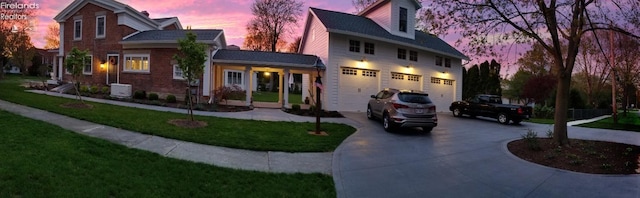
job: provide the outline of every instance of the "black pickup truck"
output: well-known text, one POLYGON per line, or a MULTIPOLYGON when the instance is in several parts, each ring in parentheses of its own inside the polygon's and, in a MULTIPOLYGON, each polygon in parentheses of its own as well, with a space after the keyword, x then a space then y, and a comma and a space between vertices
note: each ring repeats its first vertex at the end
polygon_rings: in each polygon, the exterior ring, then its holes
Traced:
POLYGON ((459 101, 453 102, 449 108, 455 117, 461 117, 464 113, 472 117, 481 116, 495 118, 502 124, 508 124, 510 120, 515 124, 519 124, 524 119, 528 119, 531 117, 532 109, 531 107, 518 105, 502 104, 501 96, 480 94, 466 101, 459 101))

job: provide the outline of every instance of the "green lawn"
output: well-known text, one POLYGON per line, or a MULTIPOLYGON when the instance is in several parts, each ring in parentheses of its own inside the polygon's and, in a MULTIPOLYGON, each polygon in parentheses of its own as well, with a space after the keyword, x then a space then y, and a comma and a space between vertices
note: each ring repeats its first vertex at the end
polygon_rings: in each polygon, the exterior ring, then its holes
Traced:
POLYGON ((332 177, 320 174, 278 174, 236 170, 169 158, 152 153, 128 148, 102 140, 77 134, 47 123, 29 119, 3 111, 0 111, 0 175, 0 197, 336 197, 332 177))
POLYGON ((626 116, 621 112, 618 113, 618 124, 614 124, 612 117, 595 122, 583 124, 578 126, 584 127, 595 128, 599 128, 619 130, 633 131, 640 132, 640 119, 639 115, 637 111, 628 112, 626 116))
POLYGON ((16 86, 21 80, 14 77, 0 81, 0 99, 88 121, 138 132, 198 143, 234 148, 269 151, 304 152, 319 152, 332 151, 346 138, 357 130, 350 126, 342 124, 325 123, 321 125, 323 130, 328 132, 330 136, 318 136, 308 135, 307 132, 315 129, 315 123, 278 122, 243 120, 203 116, 196 116, 197 120, 208 122, 208 127, 196 129, 184 129, 166 122, 171 119, 188 118, 185 114, 162 112, 97 103, 88 103, 93 105, 93 109, 76 109, 62 108, 61 104, 76 102, 76 100, 24 92, 23 88, 16 86))
MULTIPOLYGON (((262 102, 278 102, 279 96, 279 92, 274 92, 262 91, 260 92, 254 92, 252 93, 253 101, 262 102)), ((289 103, 292 104, 303 104, 302 98, 302 94, 295 94, 289 93, 289 103)))
POLYGON ((541 124, 554 124, 554 120, 552 119, 536 118, 531 118, 525 122, 529 122, 541 124))

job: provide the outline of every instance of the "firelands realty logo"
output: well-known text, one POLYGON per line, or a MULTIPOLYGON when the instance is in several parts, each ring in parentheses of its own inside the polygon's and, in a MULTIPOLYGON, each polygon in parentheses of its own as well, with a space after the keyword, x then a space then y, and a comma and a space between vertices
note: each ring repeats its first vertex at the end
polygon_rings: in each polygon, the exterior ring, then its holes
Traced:
POLYGON ((0 14, 0 20, 28 20, 29 16, 25 13, 24 14, 25 10, 32 10, 39 9, 39 6, 40 7, 38 3, 19 3, 15 2, 11 3, 2 1, 4 2, 0 2, 0 10, 2 11, 0 14))

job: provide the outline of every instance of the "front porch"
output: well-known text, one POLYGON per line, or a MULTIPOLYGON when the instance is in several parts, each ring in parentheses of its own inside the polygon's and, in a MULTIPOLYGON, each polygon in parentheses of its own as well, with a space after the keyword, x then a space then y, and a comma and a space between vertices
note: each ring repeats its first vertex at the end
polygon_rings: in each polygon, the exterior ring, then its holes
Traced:
POLYGON ((315 102, 313 97, 316 93, 314 86, 314 81, 319 71, 322 76, 324 67, 321 61, 315 56, 299 54, 235 50, 218 50, 213 57, 213 59, 211 95, 215 98, 215 90, 224 87, 237 86, 244 91, 246 96, 243 100, 229 100, 228 104, 259 107, 266 108, 291 108, 291 104, 300 104, 302 108, 307 108, 315 102), (309 104, 304 104, 308 101, 309 104))

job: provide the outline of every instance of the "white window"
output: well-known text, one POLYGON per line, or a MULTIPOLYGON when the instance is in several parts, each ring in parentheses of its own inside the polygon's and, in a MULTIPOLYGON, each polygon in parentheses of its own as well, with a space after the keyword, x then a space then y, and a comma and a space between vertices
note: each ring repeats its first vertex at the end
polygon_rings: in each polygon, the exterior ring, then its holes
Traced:
POLYGON ((96 38, 104 38, 106 33, 106 17, 104 16, 97 16, 96 19, 96 38))
POLYGON ((410 81, 414 81, 419 82, 420 80, 420 76, 418 75, 408 75, 408 80, 410 81))
POLYGON ((225 86, 230 86, 237 85, 244 89, 244 73, 243 71, 235 70, 224 70, 225 76, 225 86))
POLYGON ((375 71, 363 70, 362 76, 369 77, 377 77, 377 72, 375 71))
POLYGON ((83 69, 83 74, 87 75, 91 75, 92 73, 93 64, 92 55, 87 55, 83 60, 84 64, 83 69))
POLYGON ((74 40, 81 40, 82 38, 82 20, 80 19, 74 21, 74 40))
POLYGON ((406 75, 399 73, 391 73, 392 79, 400 80, 404 80, 404 76, 406 75))
POLYGON ((173 79, 183 80, 184 79, 183 75, 183 71, 180 69, 178 64, 174 64, 176 65, 173 65, 173 79))
POLYGON ((347 75, 357 75, 357 71, 356 69, 344 68, 342 70, 342 74, 347 75))
POLYGON ((431 77, 431 83, 436 84, 441 84, 441 79, 437 78, 431 77))
POLYGON ((125 54, 124 58, 125 62, 123 71, 132 72, 146 72, 146 73, 150 72, 150 64, 149 55, 147 54, 125 54))

